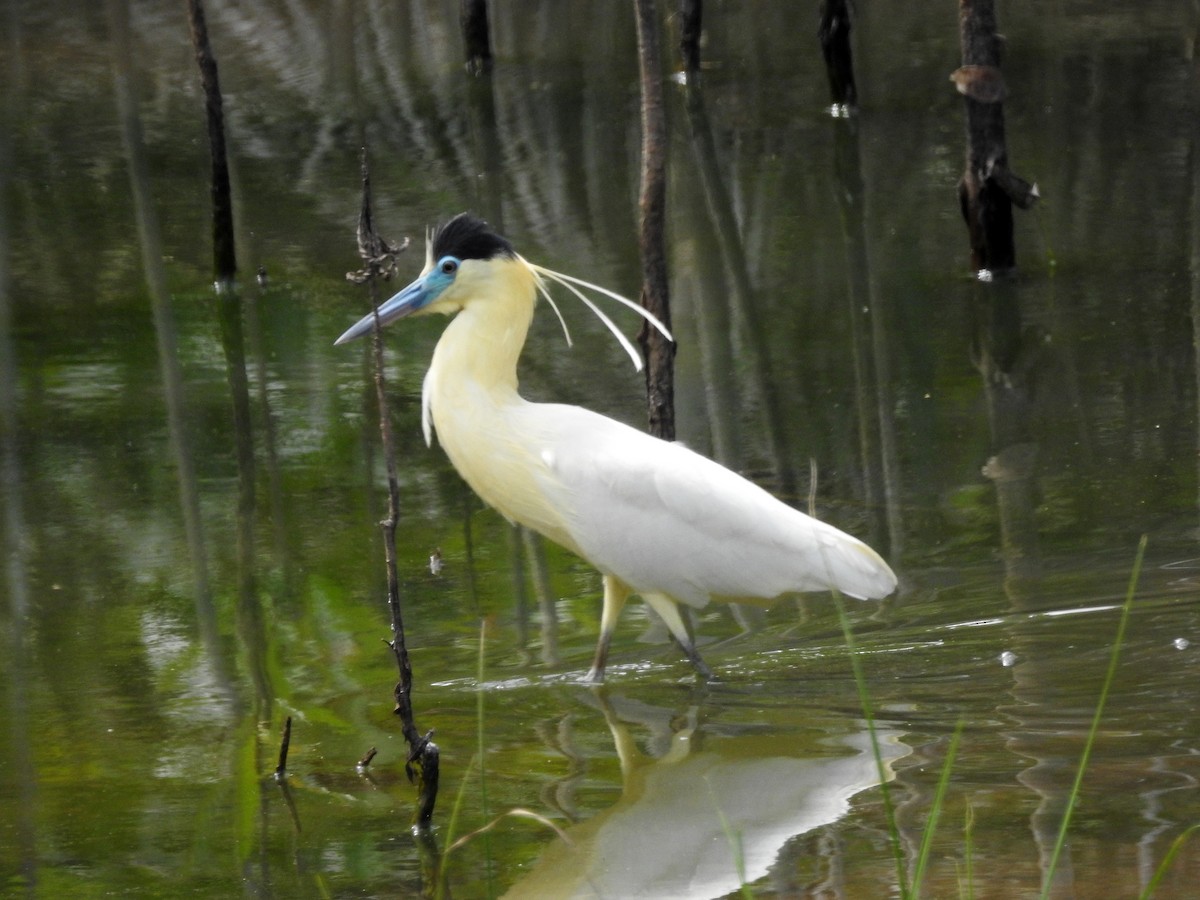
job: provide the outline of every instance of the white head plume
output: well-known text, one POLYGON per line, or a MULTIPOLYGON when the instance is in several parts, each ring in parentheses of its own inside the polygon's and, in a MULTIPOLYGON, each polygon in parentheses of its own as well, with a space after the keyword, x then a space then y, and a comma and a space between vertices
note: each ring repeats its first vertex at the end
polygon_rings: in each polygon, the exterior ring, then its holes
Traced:
POLYGON ((670 332, 659 319, 639 304, 611 290, 582 279, 560 273, 530 262, 522 257, 518 257, 534 273, 537 289, 552 307, 563 329, 569 347, 573 344, 565 322, 546 285, 546 279, 552 280, 566 288, 588 307, 612 333, 633 361, 636 370, 640 371, 643 366, 641 356, 631 342, 611 319, 580 288, 600 293, 631 309, 652 325, 670 341, 674 340, 670 332))

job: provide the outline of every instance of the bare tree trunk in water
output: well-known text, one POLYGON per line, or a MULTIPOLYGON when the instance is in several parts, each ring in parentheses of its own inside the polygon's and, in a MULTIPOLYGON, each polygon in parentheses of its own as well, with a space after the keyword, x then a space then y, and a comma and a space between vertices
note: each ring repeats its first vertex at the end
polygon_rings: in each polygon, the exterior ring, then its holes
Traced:
POLYGON ((487 4, 487 0, 461 0, 460 17, 466 52, 466 68, 471 75, 478 75, 486 73, 492 68, 492 58, 487 4))
POLYGON ((822 0, 820 7, 820 18, 818 37, 822 48, 834 106, 840 109, 857 106, 857 91, 853 67, 853 59, 850 37, 852 25, 848 0, 822 0))
POLYGON ((222 98, 216 61, 209 41, 205 17, 201 0, 187 0, 192 41, 206 102, 208 132, 211 154, 212 175, 211 192, 213 211, 214 265, 216 278, 219 283, 231 283, 236 275, 236 263, 231 190, 226 148, 222 98))
POLYGON ((963 64, 950 78, 964 97, 968 143, 966 168, 959 185, 960 207, 968 228, 972 268, 979 273, 1003 274, 1015 268, 1012 209, 1013 204, 1026 209, 1038 199, 1037 189, 1016 176, 1008 167, 1003 106, 1006 90, 1000 68, 1002 37, 998 34, 994 0, 960 0, 960 38, 963 64))
MULTIPOLYGON (((664 239, 666 130, 661 71, 658 22, 653 0, 635 0, 641 89, 642 155, 639 246, 643 273, 641 304, 670 330, 668 286, 664 239)), ((666 440, 675 440, 673 363, 676 346, 648 323, 643 323, 638 337, 647 363, 646 376, 649 431, 666 440)))
POLYGON ((679 0, 680 42, 680 49, 684 70, 690 78, 700 71, 700 40, 702 32, 703 5, 702 0, 679 0))

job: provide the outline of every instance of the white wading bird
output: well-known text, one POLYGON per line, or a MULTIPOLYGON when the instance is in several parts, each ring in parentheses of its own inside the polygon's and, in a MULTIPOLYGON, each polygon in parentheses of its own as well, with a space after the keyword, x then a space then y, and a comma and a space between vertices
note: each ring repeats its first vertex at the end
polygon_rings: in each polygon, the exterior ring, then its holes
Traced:
MULTIPOLYGON (((565 285, 603 320, 640 367, 640 358, 628 340, 578 288, 594 290, 633 308, 670 339, 665 327, 638 305, 603 288, 529 263, 480 219, 461 213, 437 230, 427 242, 426 264, 421 276, 378 308, 380 323, 431 312, 456 315, 441 335, 423 385, 423 429, 428 444, 433 431, 456 469, 482 499, 512 521, 531 528, 589 561, 603 575, 604 595, 600 635, 588 680, 602 682, 612 634, 627 597, 636 593, 659 614, 701 675, 710 675, 681 616, 680 603, 700 610, 712 600, 766 605, 787 593, 833 589, 860 599, 879 599, 893 592, 897 580, 888 565, 866 544, 785 504, 737 474, 679 444, 667 442, 581 407, 525 401, 518 393, 517 367, 539 292, 552 304, 544 279, 565 285)), ((340 335, 339 345, 373 329, 372 313, 340 335)))

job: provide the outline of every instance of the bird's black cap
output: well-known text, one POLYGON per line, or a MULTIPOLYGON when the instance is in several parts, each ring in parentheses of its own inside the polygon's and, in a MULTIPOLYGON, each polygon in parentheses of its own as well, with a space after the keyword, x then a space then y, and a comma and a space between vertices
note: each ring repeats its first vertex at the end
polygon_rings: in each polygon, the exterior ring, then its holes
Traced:
POLYGON ((500 256, 515 257, 515 251, 507 239, 495 233, 485 221, 468 213, 460 213, 438 228, 433 236, 433 256, 435 260, 450 255, 462 260, 472 259, 487 260, 500 256))

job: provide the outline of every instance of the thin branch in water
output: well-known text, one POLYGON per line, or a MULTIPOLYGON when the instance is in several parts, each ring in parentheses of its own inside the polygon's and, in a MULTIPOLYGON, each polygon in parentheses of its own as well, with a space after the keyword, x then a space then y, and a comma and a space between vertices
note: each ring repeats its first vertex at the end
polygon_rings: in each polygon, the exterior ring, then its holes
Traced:
POLYGON ((362 270, 346 274, 349 281, 367 285, 374 316, 372 351, 377 404, 388 485, 388 514, 381 524, 384 543, 388 600, 392 629, 392 639, 386 642, 394 655, 399 672, 399 679, 394 688, 395 712, 401 719, 403 733, 409 749, 405 770, 409 780, 418 786, 417 826, 422 830, 430 828, 437 795, 439 764, 439 749, 431 740, 432 730, 422 736, 416 726, 412 703, 412 669, 406 645, 396 559, 395 534, 399 516, 399 482, 395 457, 395 448, 388 411, 381 326, 378 315, 380 278, 389 278, 396 272, 397 256, 410 245, 407 239, 398 244, 389 243, 376 232, 371 209, 369 168, 364 148, 361 162, 362 198, 357 234, 359 252, 365 265, 362 270))
POLYGON ((283 728, 277 767, 275 771, 275 777, 277 781, 283 781, 286 777, 287 762, 290 744, 292 723, 292 717, 287 715, 283 728))
POLYGON ((373 746, 367 752, 357 763, 356 766, 357 770, 361 772, 365 772, 377 754, 377 748, 373 746))
POLYGON ((217 63, 209 41, 205 16, 201 0, 187 0, 189 23, 193 47, 205 96, 212 171, 211 193, 213 214, 214 266, 218 285, 231 285, 236 275, 236 261, 231 190, 224 125, 223 102, 219 81, 217 63))

